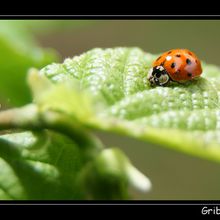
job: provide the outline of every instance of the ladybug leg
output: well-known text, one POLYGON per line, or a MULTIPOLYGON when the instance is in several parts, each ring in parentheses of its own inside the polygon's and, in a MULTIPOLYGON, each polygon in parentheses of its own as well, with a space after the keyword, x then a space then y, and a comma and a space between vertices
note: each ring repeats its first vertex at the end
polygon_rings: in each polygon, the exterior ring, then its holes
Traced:
POLYGON ((184 83, 185 82, 175 81, 171 79, 170 80, 170 81, 176 84, 183 85, 184 83))

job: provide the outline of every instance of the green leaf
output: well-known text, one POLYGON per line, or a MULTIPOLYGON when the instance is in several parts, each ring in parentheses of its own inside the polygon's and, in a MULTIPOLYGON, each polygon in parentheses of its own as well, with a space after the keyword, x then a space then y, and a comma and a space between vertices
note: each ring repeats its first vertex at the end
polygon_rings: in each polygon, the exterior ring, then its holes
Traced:
POLYGON ((144 191, 149 190, 151 185, 148 179, 135 168, 131 164, 124 154, 120 151, 116 149, 99 150, 93 159, 88 160, 85 150, 88 146, 79 145, 78 143, 67 137, 51 131, 42 131, 40 132, 24 132, 4 135, 0 136, 0 199, 23 199, 27 200, 38 199, 84 199, 88 198, 97 199, 123 199, 128 198, 128 189, 129 185, 144 191), (102 190, 104 187, 105 191, 102 190))
POLYGON ((84 197, 75 185, 76 174, 82 165, 83 159, 80 155, 79 149, 75 143, 69 139, 58 134, 46 131, 48 132, 33 133, 29 132, 5 135, 1 136, 0 141, 0 156, 1 154, 0 163, 1 168, 0 183, 0 189, 4 194, 0 198, 2 199, 6 198, 15 199, 80 199, 84 197))
POLYGON ((175 84, 165 87, 151 87, 147 81, 147 74, 152 62, 157 57, 145 52, 138 48, 124 48, 102 49, 97 48, 89 51, 81 55, 66 59, 63 64, 55 64, 49 65, 42 69, 38 74, 33 71, 30 75, 29 82, 34 94, 34 101, 41 107, 43 112, 47 109, 54 109, 77 119, 85 126, 91 129, 99 129, 108 132, 118 133, 177 150, 193 155, 217 161, 220 162, 220 112, 219 108, 220 80, 220 69, 215 66, 202 63, 203 69, 203 74, 201 78, 184 84, 175 84), (32 79, 38 77, 38 83, 32 79), (45 81, 45 76, 50 79, 45 81), (38 86, 44 84, 48 86, 38 86))
POLYGON ((0 87, 0 95, 1 105, 10 106, 14 105, 19 106, 27 103, 31 101, 31 95, 26 83, 26 77, 28 69, 32 67, 40 68, 54 61, 58 61, 58 55, 54 50, 50 49, 44 49, 40 48, 38 44, 30 32, 25 26, 22 22, 16 21, 5 21, 1 20, 0 23, 0 52, 1 50, 0 59, 0 72, 1 76, 0 87))

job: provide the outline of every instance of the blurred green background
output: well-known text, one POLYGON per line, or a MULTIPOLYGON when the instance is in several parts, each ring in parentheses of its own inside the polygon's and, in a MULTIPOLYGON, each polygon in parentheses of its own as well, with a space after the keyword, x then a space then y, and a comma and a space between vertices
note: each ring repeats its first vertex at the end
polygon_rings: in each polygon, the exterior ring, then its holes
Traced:
MULTIPOLYGON (((157 54, 175 48, 188 48, 197 54, 199 58, 209 63, 220 65, 219 53, 220 49, 219 39, 220 35, 220 20, 118 20, 59 20, 43 21, 30 20, 28 21, 22 21, 31 30, 41 47, 53 48, 59 52, 60 56, 60 61, 67 57, 72 57, 95 47, 115 47, 119 46, 132 47, 139 47, 148 52, 157 54)), ((103 133, 96 133, 107 146, 116 146, 121 148, 126 153, 137 168, 138 168, 150 178, 154 187, 151 192, 147 194, 135 194, 135 199, 165 200, 174 199, 180 200, 184 199, 191 200, 220 200, 220 164, 196 158, 186 155, 164 148, 134 140, 129 138, 103 133)))
POLYGON ((66 28, 64 32, 64 26, 62 30, 60 28, 52 34, 48 34, 46 35, 38 32, 38 38, 43 46, 47 46, 55 48, 61 53, 63 57, 72 56, 75 54, 79 54, 94 47, 138 46, 144 50, 153 53, 160 53, 171 49, 172 48, 187 48, 195 52, 199 57, 207 62, 220 65, 219 53, 220 49, 219 39, 220 27, 220 21, 216 20, 96 20, 86 21, 63 21, 67 24, 74 23, 76 28, 66 28))

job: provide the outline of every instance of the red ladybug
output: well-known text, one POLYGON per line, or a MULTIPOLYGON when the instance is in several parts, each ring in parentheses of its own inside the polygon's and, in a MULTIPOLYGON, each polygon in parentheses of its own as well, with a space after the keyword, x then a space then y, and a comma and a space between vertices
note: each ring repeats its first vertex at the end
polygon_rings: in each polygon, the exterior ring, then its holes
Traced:
POLYGON ((162 86, 167 85, 170 81, 174 81, 182 83, 197 78, 201 75, 202 71, 201 63, 200 61, 195 54, 187 49, 174 49, 164 53, 160 56, 154 61, 153 66, 150 70, 148 74, 148 79, 150 82, 152 86, 157 85, 162 86))

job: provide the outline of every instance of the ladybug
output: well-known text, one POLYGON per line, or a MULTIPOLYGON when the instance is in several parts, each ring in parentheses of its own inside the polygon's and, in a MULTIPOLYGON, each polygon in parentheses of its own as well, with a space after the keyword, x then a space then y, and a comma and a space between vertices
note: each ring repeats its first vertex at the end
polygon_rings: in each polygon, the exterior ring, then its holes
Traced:
POLYGON ((164 53, 160 56, 154 61, 153 66, 149 71, 148 75, 148 79, 151 85, 153 86, 158 85, 158 86, 162 86, 166 85, 171 81, 182 83, 197 78, 201 75, 202 71, 201 63, 200 61, 195 54, 187 49, 174 49, 164 53))

